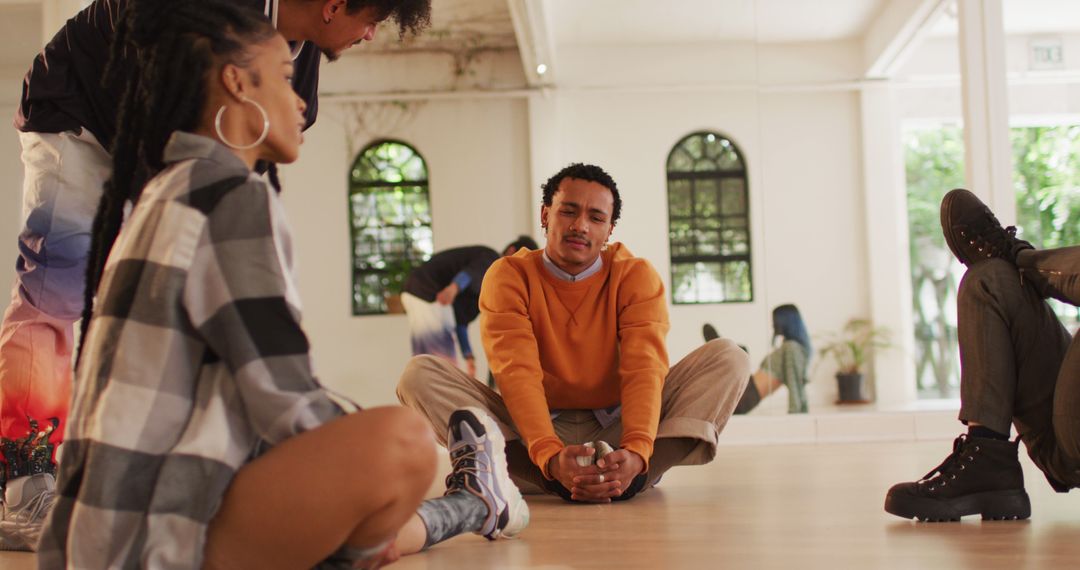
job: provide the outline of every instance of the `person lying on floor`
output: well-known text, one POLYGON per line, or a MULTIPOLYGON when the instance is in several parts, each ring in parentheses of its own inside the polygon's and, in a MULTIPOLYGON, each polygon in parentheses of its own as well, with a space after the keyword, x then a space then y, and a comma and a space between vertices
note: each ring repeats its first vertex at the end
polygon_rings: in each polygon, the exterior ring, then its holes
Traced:
MULTIPOLYGON (((798 308, 792 304, 785 304, 776 307, 772 314, 774 340, 779 337, 782 343, 770 352, 762 361, 758 370, 754 372, 734 412, 739 415, 748 413, 758 406, 762 399, 774 393, 782 386, 786 386, 788 390, 788 413, 807 413, 808 407, 805 387, 808 381, 807 371, 809 362, 813 353, 807 330, 798 308)), ((705 324, 703 328, 703 335, 706 341, 719 338, 719 334, 711 324, 705 324)))

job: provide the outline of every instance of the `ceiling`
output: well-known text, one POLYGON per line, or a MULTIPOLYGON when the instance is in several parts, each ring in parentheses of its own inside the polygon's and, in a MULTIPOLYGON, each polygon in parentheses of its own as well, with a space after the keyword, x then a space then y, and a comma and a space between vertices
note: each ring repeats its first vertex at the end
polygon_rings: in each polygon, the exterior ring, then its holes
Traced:
MULTIPOLYGON (((1013 35, 1033 35, 1066 33, 1080 31, 1080 1, 1074 0, 1003 0, 1003 17, 1006 33, 1013 35)), ((930 35, 937 37, 950 37, 958 35, 958 27, 955 4, 946 10, 944 15, 930 30, 930 35)))
MULTIPOLYGON (((661 4, 653 0, 524 0, 543 3, 547 26, 556 47, 577 45, 670 44, 757 40, 764 43, 824 41, 859 37, 887 0, 670 0, 661 4)), ((354 57, 389 51, 432 51, 451 52, 482 49, 517 49, 517 41, 507 0, 435 0, 433 4, 432 27, 420 36, 399 42, 393 28, 387 27, 369 48, 350 52, 354 57)))
POLYGON ((516 50, 517 44, 507 0, 433 0, 431 27, 416 37, 408 36, 400 41, 393 24, 385 24, 380 27, 375 41, 361 49, 349 50, 350 56, 400 50, 452 52, 471 49, 516 50))
MULTIPOLYGON (((392 26, 382 28, 373 44, 347 52, 350 57, 373 57, 386 52, 440 52, 462 57, 485 51, 518 52, 518 38, 515 32, 513 7, 541 20, 527 29, 546 35, 547 49, 557 55, 560 48, 575 46, 623 46, 695 44, 740 41, 767 43, 811 42, 859 39, 894 0, 669 0, 660 3, 655 0, 433 0, 432 26, 418 37, 399 40, 392 26)), ((41 46, 41 0, 0 0, 0 37, 4 37, 5 48, 0 51, 0 67, 25 67, 41 46)), ((1003 0, 1006 29, 1009 34, 1045 34, 1080 31, 1080 0, 1003 0)), ((956 35, 955 7, 950 7, 931 28, 930 35, 947 36, 956 35)))
POLYGON ((600 44, 669 44, 755 40, 766 43, 819 41, 859 37, 887 0, 672 0, 663 3, 649 0, 545 0, 551 15, 551 28, 557 45, 600 44))

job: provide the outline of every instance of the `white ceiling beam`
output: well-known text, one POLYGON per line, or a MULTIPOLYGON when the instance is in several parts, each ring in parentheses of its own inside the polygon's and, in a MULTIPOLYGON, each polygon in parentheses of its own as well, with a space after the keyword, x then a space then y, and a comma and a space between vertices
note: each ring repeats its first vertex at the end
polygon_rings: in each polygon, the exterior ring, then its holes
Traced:
POLYGON ((549 18, 547 3, 543 0, 507 0, 525 75, 531 88, 553 85, 557 66, 555 60, 555 48, 549 18))
POLYGON ((929 30, 953 0, 887 0, 882 11, 869 27, 863 39, 864 63, 864 78, 878 79, 891 77, 917 47, 923 34, 929 30))

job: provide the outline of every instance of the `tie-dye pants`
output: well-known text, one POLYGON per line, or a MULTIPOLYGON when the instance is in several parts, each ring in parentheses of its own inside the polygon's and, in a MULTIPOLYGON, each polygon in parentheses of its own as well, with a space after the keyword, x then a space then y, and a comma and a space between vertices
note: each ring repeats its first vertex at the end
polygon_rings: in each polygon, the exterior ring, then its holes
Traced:
POLYGON ((434 302, 428 302, 409 293, 402 293, 401 298, 409 323, 413 355, 428 354, 439 356, 457 364, 457 355, 454 339, 455 318, 452 307, 434 302))
POLYGON ((111 163, 107 152, 88 131, 53 134, 20 133, 24 176, 22 228, 18 240, 19 255, 16 262, 16 277, 10 301, 0 326, 0 461, 0 485, 10 478, 55 470, 55 449, 62 439, 71 394, 73 325, 82 312, 86 262, 92 222, 111 163))

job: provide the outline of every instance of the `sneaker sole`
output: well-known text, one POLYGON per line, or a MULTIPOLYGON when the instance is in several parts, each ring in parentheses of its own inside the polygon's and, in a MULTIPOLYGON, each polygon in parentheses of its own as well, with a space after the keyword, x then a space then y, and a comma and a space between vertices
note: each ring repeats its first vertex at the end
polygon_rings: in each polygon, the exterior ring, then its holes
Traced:
MULTIPOLYGON (((501 538, 514 538, 529 525, 530 514, 528 506, 516 485, 510 480, 505 451, 505 439, 497 425, 484 410, 473 407, 469 407, 460 409, 471 413, 484 427, 487 440, 490 444, 497 491, 507 503, 507 509, 500 515, 500 519, 506 519, 505 525, 496 524, 496 528, 493 532, 483 535, 490 540, 495 540, 501 538)), ((498 523, 504 522, 499 519, 498 523)))
POLYGON ((11 551, 32 552, 35 550, 28 545, 27 545, 25 540, 21 538, 13 538, 4 528, 0 527, 0 551, 11 551))
POLYGON ((958 521, 964 516, 980 514, 983 520, 1019 520, 1029 518, 1031 513, 1030 499, 1025 490, 1015 490, 978 493, 948 500, 938 500, 908 495, 901 496, 887 495, 884 508, 886 512, 907 519, 918 519, 924 522, 951 522, 958 521))

